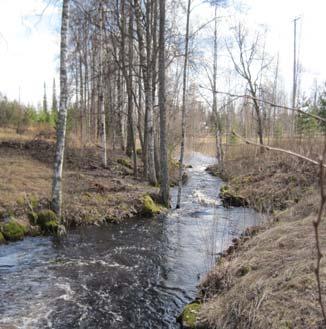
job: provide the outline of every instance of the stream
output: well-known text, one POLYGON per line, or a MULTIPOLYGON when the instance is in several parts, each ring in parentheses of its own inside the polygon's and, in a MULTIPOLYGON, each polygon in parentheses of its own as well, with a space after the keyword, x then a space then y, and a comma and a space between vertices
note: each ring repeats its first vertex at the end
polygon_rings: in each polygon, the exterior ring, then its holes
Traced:
MULTIPOLYGON (((180 209, 171 211, 164 219, 132 219, 119 224, 112 224, 102 227, 86 227, 73 230, 60 242, 50 237, 27 238, 19 242, 0 247, 0 329, 29 328, 55 328, 59 329, 82 328, 108 328, 112 329, 137 328, 179 328, 176 318, 186 303, 194 299, 197 291, 196 286, 205 273, 214 265, 219 252, 227 248, 233 238, 238 236, 246 227, 258 224, 261 218, 254 210, 243 208, 233 208, 227 209, 221 206, 218 196, 218 191, 223 181, 206 173, 205 168, 214 162, 213 158, 197 153, 193 153, 186 161, 193 166, 189 170, 189 179, 182 192, 182 203, 180 209)), ((176 198, 176 188, 171 190, 173 203, 176 198)))

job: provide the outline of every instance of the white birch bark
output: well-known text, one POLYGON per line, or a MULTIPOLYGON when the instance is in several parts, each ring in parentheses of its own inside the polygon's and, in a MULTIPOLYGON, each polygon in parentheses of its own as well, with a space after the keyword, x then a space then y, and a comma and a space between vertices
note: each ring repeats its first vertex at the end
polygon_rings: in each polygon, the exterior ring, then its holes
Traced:
POLYGON ((159 100, 160 122, 160 163, 161 175, 160 194, 162 199, 162 203, 166 206, 169 206, 169 182, 168 165, 167 142, 167 119, 165 97, 165 0, 159 0, 160 19, 159 28, 159 94, 159 100))
POLYGON ((102 166, 105 167, 107 166, 107 154, 106 131, 106 118, 104 101, 104 97, 103 74, 103 28, 104 30, 103 24, 104 10, 103 6, 103 2, 101 0, 100 5, 100 20, 99 43, 99 64, 100 68, 99 77, 99 105, 100 121, 99 132, 101 144, 101 156, 102 166))
POLYGON ((187 11, 186 33, 185 38, 185 50, 184 59, 183 78, 183 82, 182 105, 182 112, 181 135, 180 157, 179 164, 179 174, 178 191, 176 208, 180 208, 181 200, 182 185, 183 167, 184 158, 185 140, 186 118, 186 101, 187 79, 188 60, 189 46, 189 34, 190 12, 191 0, 188 0, 187 11))
POLYGON ((52 196, 51 205, 53 210, 58 216, 60 218, 62 214, 62 179, 65 144, 67 113, 68 92, 67 73, 67 55, 68 51, 67 46, 69 19, 69 0, 63 0, 62 14, 61 33, 60 60, 60 95, 59 114, 57 128, 57 133, 56 148, 54 164, 54 171, 52 189, 52 196))

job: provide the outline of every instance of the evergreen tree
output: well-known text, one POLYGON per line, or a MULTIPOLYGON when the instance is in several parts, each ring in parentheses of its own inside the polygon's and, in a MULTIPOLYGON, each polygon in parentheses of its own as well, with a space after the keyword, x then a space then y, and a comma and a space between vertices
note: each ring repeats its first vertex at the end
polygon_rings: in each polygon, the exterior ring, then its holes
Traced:
POLYGON ((48 122, 49 122, 49 115, 47 101, 46 88, 46 84, 44 81, 44 89, 43 106, 43 110, 45 118, 45 121, 48 122))
POLYGON ((52 119, 55 124, 56 125, 58 114, 58 104, 56 92, 56 83, 54 78, 53 80, 53 89, 52 100, 51 115, 52 119))
MULTIPOLYGON (((318 115, 324 118, 326 118, 326 82, 325 85, 324 89, 320 95, 319 97, 318 104, 318 115)), ((326 126, 325 123, 320 123, 321 128, 324 132, 326 130, 326 126)))

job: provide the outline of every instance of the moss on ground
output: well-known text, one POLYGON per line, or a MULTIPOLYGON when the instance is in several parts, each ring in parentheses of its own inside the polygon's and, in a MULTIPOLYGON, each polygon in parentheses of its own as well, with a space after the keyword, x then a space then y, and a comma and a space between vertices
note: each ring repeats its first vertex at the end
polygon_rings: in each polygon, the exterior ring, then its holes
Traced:
POLYGON ((1 231, 0 233, 0 245, 5 243, 6 241, 1 231))
POLYGON ((38 216, 36 212, 32 211, 31 210, 28 214, 28 218, 31 224, 33 225, 37 224, 38 216))
POLYGON ((117 159, 117 163, 130 169, 134 168, 133 167, 131 163, 131 162, 126 159, 122 158, 118 158, 120 159, 117 159))
POLYGON ((249 265, 242 265, 236 273, 239 276, 244 276, 250 272, 251 270, 251 266, 249 265))
POLYGON ((42 234, 41 229, 39 226, 35 225, 31 225, 29 229, 29 233, 28 231, 29 236, 35 237, 36 236, 40 236, 42 234))
POLYGON ((180 317, 180 322, 182 323, 182 327, 185 328, 195 329, 196 327, 196 323, 198 314, 201 308, 201 304, 197 302, 193 302, 185 306, 182 313, 180 317))
POLYGON ((37 223, 41 228, 44 233, 51 234, 56 234, 59 226, 59 221, 57 216, 52 210, 46 209, 48 210, 43 210, 38 213, 37 216, 37 223))
POLYGON ((2 233, 5 239, 9 241, 15 241, 23 239, 24 235, 27 233, 27 229, 22 225, 16 221, 12 219, 10 221, 2 226, 2 233))
POLYGON ((160 213, 162 210, 162 208, 154 202, 150 195, 146 194, 143 198, 143 204, 141 213, 142 215, 150 217, 160 213))
POLYGON ((224 185, 220 190, 220 197, 225 207, 229 207, 233 206, 236 207, 247 206, 248 202, 247 201, 242 195, 238 194, 235 190, 231 188, 227 185, 224 185))
POLYGON ((53 220, 46 222, 43 228, 43 230, 46 232, 44 233, 55 234, 58 232, 59 225, 58 221, 54 220, 53 220))
POLYGON ((58 221, 57 215, 51 210, 47 209, 48 210, 43 210, 37 213, 37 223, 42 227, 46 222, 53 221, 58 221))

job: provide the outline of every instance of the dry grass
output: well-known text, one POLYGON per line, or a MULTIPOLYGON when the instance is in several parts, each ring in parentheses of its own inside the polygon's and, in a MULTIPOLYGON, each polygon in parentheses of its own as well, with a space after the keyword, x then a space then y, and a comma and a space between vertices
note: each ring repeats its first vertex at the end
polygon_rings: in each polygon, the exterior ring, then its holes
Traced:
MULTIPOLYGON (((219 263, 207 276, 201 285, 204 293, 204 302, 200 315, 201 319, 209 328, 228 329, 243 329, 247 328, 258 329, 323 328, 321 311, 318 302, 318 293, 314 269, 316 258, 314 231, 312 222, 316 217, 320 197, 317 186, 318 168, 294 158, 275 153, 266 152, 262 155, 258 153, 258 149, 249 145, 241 145, 238 150, 230 154, 226 164, 227 174, 231 188, 247 198, 252 206, 258 209, 273 212, 275 221, 267 223, 258 235, 248 240, 242 240, 231 249, 231 253, 221 259, 219 263)), ((323 140, 319 137, 312 139, 298 140, 292 139, 284 140, 279 146, 298 152, 316 159, 322 148, 323 140)), ((325 218, 320 227, 322 251, 326 251, 326 225, 325 218)), ((326 264, 322 260, 321 269, 322 290, 326 292, 326 264)))
POLYGON ((25 142, 31 140, 35 138, 41 133, 50 133, 53 135, 55 131, 54 128, 50 127, 48 124, 44 123, 38 123, 28 127, 20 134, 18 133, 16 128, 8 127, 1 127, 0 130, 0 141, 12 141, 12 140, 25 142))
MULTIPOLYGON (((110 152, 109 165, 107 169, 101 168, 97 148, 91 147, 79 149, 68 147, 65 154, 65 167, 63 181, 63 213, 68 225, 82 224, 109 221, 118 221, 136 214, 141 204, 140 200, 145 193, 156 193, 157 189, 138 179, 134 179, 132 175, 132 169, 124 165, 124 161, 131 161, 119 152, 110 152), (124 159, 121 164, 118 160, 124 159)), ((8 137, 0 143, 0 164, 1 168, 0 175, 0 214, 8 214, 20 219, 27 221, 27 216, 31 205, 36 210, 49 207, 49 202, 51 195, 52 171, 54 152, 54 142, 42 139, 24 140, 6 131, 1 133, 8 137)))
POLYGON ((0 165, 1 169, 0 174, 0 210, 11 209, 24 202, 25 196, 28 195, 31 199, 36 197, 40 198, 49 197, 50 193, 52 171, 50 167, 43 163, 34 159, 20 150, 17 150, 5 148, 0 148, 0 165))
MULTIPOLYGON (((218 294, 212 295, 202 308, 201 315, 209 324, 210 328, 248 328, 259 329, 300 328, 304 329, 313 328, 322 328, 321 323, 322 317, 317 298, 317 287, 313 270, 315 261, 315 243, 312 222, 316 215, 314 212, 303 219, 297 219, 293 221, 288 221, 287 214, 266 230, 242 245, 237 253, 222 260, 220 265, 215 268, 202 284, 204 288, 213 284, 218 287, 219 282, 228 282, 217 289, 218 294)), ((320 229, 323 250, 326 248, 326 225, 324 221, 320 229)), ((326 266, 323 262, 321 272, 324 292, 326 288, 326 266)), ((304 208, 305 203, 308 207, 312 199, 302 201, 297 207, 304 208)), ((312 198, 316 201, 319 197, 315 194, 312 198)), ((210 287, 207 292, 215 290, 210 287)))
MULTIPOLYGON (((251 145, 244 144, 234 145, 225 162, 223 178, 227 180, 231 190, 234 195, 239 195, 248 201, 249 206, 261 211, 269 213, 288 208, 299 201, 304 194, 315 189, 318 179, 318 167, 295 157, 291 157, 282 153, 266 151, 261 155, 258 148, 251 145)), ((300 140, 292 139, 286 139, 282 147, 302 154, 317 160, 322 148, 322 138, 300 140)), ((218 165, 211 169, 218 172, 218 165)))

